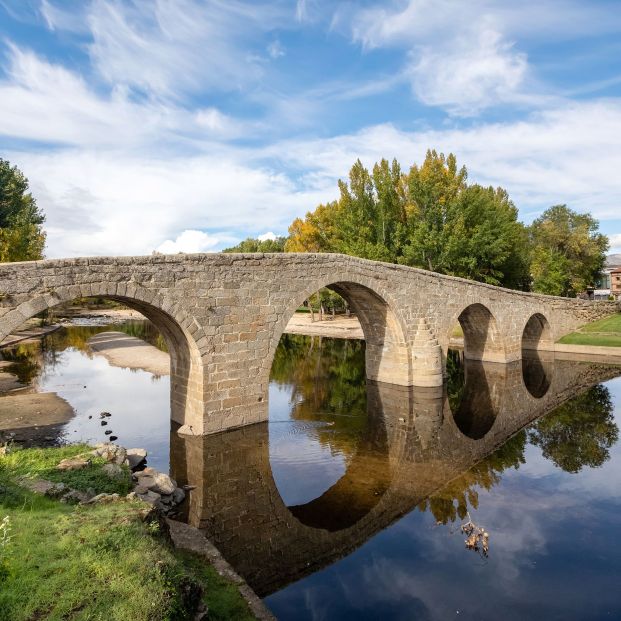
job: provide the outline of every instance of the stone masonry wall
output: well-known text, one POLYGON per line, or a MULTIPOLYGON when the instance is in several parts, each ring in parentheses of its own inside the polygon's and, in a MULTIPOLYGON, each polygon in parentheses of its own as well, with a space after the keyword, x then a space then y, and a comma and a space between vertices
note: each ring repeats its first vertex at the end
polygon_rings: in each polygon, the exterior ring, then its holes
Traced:
POLYGON ((37 313, 77 297, 98 296, 118 300, 142 312, 156 324, 168 342, 171 353, 171 399, 173 419, 183 425, 183 433, 204 434, 266 420, 269 374, 275 349, 290 317, 306 298, 319 289, 328 285, 346 297, 361 320, 367 343, 367 372, 370 379, 406 386, 441 386, 446 352, 452 330, 459 320, 464 328, 467 356, 506 363, 522 357, 522 333, 531 316, 537 313, 547 320, 552 342, 583 324, 618 311, 616 303, 573 300, 518 292, 415 269, 333 254, 205 254, 199 255, 67 259, 0 265, 0 339, 37 313))

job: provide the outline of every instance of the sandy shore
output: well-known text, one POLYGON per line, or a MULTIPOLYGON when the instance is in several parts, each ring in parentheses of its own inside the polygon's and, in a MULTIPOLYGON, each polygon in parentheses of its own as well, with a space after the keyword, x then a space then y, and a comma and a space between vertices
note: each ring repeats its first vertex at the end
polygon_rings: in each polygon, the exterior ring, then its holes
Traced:
POLYGON ((314 336, 321 336, 337 338, 358 339, 364 339, 363 331, 357 318, 353 315, 347 316, 343 315, 331 316, 325 316, 323 321, 318 321, 318 315, 315 314, 315 322, 312 322, 310 313, 295 313, 287 325, 285 332, 287 333, 314 336))
POLYGON ((18 429, 37 426, 57 425, 66 423, 73 417, 74 411, 68 402, 54 393, 28 393, 3 396, 0 400, 0 430, 13 429, 18 429))
POLYGON ((94 353, 104 356, 111 365, 126 368, 145 370, 156 375, 168 375, 170 371, 170 360, 168 354, 138 338, 117 331, 108 331, 97 334, 88 340, 88 345, 94 353))

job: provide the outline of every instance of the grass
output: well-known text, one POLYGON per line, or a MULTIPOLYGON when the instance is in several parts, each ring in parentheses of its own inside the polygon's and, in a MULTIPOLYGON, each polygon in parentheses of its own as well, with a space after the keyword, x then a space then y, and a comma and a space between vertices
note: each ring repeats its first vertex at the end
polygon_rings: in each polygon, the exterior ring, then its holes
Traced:
POLYGON ((621 347, 621 313, 596 321, 581 327, 578 331, 564 336, 558 342, 564 344, 591 345, 596 346, 621 347))
POLYGON ((107 462, 103 459, 88 455, 92 462, 90 466, 80 470, 64 471, 57 470, 56 466, 62 459, 69 458, 87 453, 93 448, 83 444, 76 444, 50 449, 31 449, 14 451, 3 457, 0 466, 0 477, 3 469, 16 478, 22 477, 44 479, 56 482, 62 482, 73 488, 81 491, 96 490, 96 492, 128 494, 132 486, 128 468, 123 466, 127 477, 112 480, 101 468, 107 462))
POLYGON ((15 482, 22 476, 53 478, 76 488, 92 487, 95 492, 110 491, 122 492, 122 483, 103 481, 99 463, 92 464, 91 471, 58 472, 53 468, 61 459, 84 452, 85 445, 59 448, 18 450, 0 458, 0 521, 8 515, 10 538, 3 545, 0 537, 0 621, 62 620, 150 621, 192 619, 197 603, 197 585, 203 586, 203 600, 209 608, 209 619, 254 619, 239 592, 202 559, 172 549, 161 534, 157 522, 143 522, 144 503, 125 501, 104 505, 74 506, 32 493, 15 482))

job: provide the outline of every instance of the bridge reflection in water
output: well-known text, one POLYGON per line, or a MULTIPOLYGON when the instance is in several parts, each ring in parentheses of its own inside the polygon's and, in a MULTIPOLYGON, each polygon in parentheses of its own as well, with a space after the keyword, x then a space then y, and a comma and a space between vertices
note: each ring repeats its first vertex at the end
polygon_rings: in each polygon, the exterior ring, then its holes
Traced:
POLYGON ((186 517, 189 523, 202 529, 260 596, 266 596, 342 558, 415 507, 426 507, 430 498, 504 444, 525 426, 596 384, 621 375, 619 366, 546 359, 533 352, 528 358, 508 365, 458 360, 464 376, 457 385, 434 388, 410 388, 367 381, 367 424, 344 475, 319 497, 307 503, 287 506, 281 498, 270 467, 269 428, 268 422, 215 435, 190 437, 171 434, 171 471, 179 483, 197 486, 190 494, 186 517))

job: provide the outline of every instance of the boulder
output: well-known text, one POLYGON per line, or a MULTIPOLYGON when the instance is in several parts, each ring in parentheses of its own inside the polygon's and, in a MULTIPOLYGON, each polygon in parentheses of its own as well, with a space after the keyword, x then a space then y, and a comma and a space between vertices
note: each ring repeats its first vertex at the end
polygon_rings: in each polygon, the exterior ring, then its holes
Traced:
POLYGON ((152 491, 148 491, 143 494, 136 494, 137 498, 154 506, 159 501, 161 496, 157 493, 152 491))
POLYGON ((174 504, 177 505, 184 501, 186 495, 182 488, 176 488, 174 491, 172 496, 174 504))
POLYGON ((147 452, 145 449, 137 448, 131 448, 126 450, 126 458, 127 464, 131 470, 133 470, 141 466, 145 461, 147 456, 147 452))
POLYGON ((102 468, 106 475, 112 479, 117 479, 115 480, 123 479, 127 477, 127 473, 123 469, 121 466, 115 463, 106 463, 102 468))
POLYGON ((68 470, 75 470, 82 469, 88 467, 91 463, 90 459, 87 459, 83 457, 76 457, 64 459, 55 467, 59 470, 67 471, 68 470))
POLYGON ((139 486, 145 487, 150 490, 162 495, 167 495, 172 494, 177 486, 174 480, 167 475, 159 472, 152 468, 145 468, 144 470, 133 474, 139 486))
POLYGON ((113 494, 101 493, 80 504, 84 505, 93 504, 106 504, 114 502, 119 500, 120 496, 116 493, 113 494))
POLYGON ((90 500, 92 496, 85 492, 73 489, 70 489, 68 492, 61 496, 60 502, 71 504, 84 503, 90 500))

